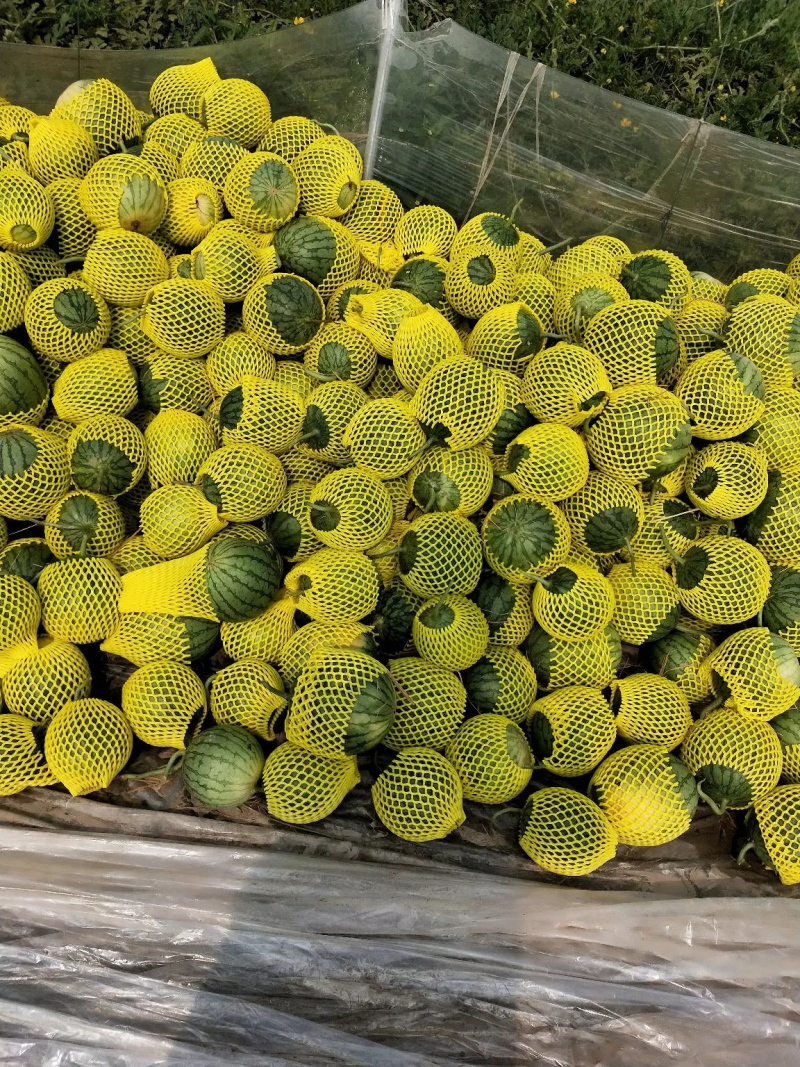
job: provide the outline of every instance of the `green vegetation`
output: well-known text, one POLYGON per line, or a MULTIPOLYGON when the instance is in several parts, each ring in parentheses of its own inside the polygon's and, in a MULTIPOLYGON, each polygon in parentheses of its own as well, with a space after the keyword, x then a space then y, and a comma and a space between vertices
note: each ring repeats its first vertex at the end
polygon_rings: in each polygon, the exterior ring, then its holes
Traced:
MULTIPOLYGON (((450 0, 408 0, 411 26, 420 30, 449 17, 476 33, 563 71, 640 100, 783 144, 800 145, 800 3, 793 0, 518 0, 450 0)), ((212 44, 270 31, 347 7, 347 0, 266 0, 168 0, 43 0, 24 5, 20 0, 0 0, 0 40, 97 48, 155 48, 212 44)))

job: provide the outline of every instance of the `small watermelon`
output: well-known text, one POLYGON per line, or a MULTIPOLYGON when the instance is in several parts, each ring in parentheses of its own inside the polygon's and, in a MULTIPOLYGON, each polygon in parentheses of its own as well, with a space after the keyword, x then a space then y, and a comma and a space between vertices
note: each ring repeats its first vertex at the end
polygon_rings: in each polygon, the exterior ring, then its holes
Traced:
POLYGON ((250 732, 236 725, 221 725, 200 733, 187 747, 182 766, 183 780, 194 803, 214 809, 238 808, 253 796, 265 762, 263 751, 259 742, 250 732))
POLYGON ((28 423, 36 426, 40 423, 46 409, 49 392, 46 380, 39 364, 28 349, 8 336, 0 335, 0 426, 12 423, 28 423))

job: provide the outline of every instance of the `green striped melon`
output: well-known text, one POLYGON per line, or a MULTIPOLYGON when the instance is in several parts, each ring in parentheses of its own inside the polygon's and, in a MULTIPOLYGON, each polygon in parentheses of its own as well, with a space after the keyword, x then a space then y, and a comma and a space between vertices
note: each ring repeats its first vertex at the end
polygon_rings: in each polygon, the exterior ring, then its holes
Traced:
POLYGON ((250 732, 236 725, 221 725, 200 733, 187 747, 182 766, 184 783, 194 802, 213 809, 225 809, 237 807, 252 797, 262 772, 265 759, 260 743, 250 732))
POLYGON ((391 281, 391 287, 403 290, 412 294, 422 302, 440 310, 447 306, 444 288, 448 265, 447 260, 431 255, 421 255, 409 259, 394 275, 391 281))
POLYGON ((403 585, 382 591, 375 612, 369 621, 377 650, 383 655, 396 655, 404 651, 411 643, 413 621, 415 614, 425 601, 403 585))
POLYGON ((356 271, 358 263, 358 251, 355 239, 343 225, 332 220, 314 216, 300 216, 291 221, 276 232, 273 244, 283 270, 304 278, 320 290, 323 296, 331 295, 333 288, 344 280, 349 280, 356 271))
POLYGON ((54 556, 44 538, 32 537, 13 541, 6 546, 0 554, 0 574, 9 575, 17 575, 32 584, 36 584, 44 567, 55 560, 54 556))
POLYGON ((763 623, 769 630, 780 634, 792 628, 792 638, 796 636, 796 629, 800 621, 800 568, 785 566, 772 567, 770 590, 763 609, 763 623))
POLYGON ((47 383, 39 364, 31 352, 21 344, 6 335, 0 335, 0 426, 12 423, 26 423, 38 425, 44 415, 49 395, 47 383))
POLYGON ((206 587, 213 609, 221 622, 238 622, 253 618, 264 612, 275 596, 281 584, 282 572, 282 558, 271 544, 262 544, 238 538, 226 538, 211 543, 206 558, 206 587))
POLYGON ((662 675, 678 684, 687 669, 695 671, 699 665, 698 654, 707 647, 708 637, 700 632, 691 632, 675 629, 657 641, 641 646, 640 651, 641 662, 645 670, 662 675))

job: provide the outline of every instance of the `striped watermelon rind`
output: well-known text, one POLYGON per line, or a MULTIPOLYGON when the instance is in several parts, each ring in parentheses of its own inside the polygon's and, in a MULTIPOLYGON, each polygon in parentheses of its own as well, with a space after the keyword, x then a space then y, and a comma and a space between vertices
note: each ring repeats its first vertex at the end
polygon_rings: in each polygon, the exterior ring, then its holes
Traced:
POLYGON ((7 422, 38 422, 42 417, 49 394, 48 385, 39 364, 31 352, 21 344, 6 335, 0 335, 0 424, 7 422))
POLYGON ((234 725, 221 725, 200 733, 187 747, 182 767, 184 783, 192 798, 197 803, 212 809, 227 809, 237 807, 252 798, 262 772, 265 759, 260 743, 248 730, 234 725))
POLYGON ((206 558, 206 588, 214 611, 221 622, 238 622, 254 618, 265 611, 276 595, 280 586, 283 572, 281 557, 271 544, 263 544, 237 538, 226 538, 211 543, 206 558))

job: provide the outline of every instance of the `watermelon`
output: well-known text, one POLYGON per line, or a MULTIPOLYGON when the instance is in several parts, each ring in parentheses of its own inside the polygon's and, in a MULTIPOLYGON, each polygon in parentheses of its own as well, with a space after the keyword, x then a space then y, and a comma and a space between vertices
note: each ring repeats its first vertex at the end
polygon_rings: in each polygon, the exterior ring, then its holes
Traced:
POLYGON ((294 219, 277 231, 273 244, 283 269, 307 280, 320 290, 323 296, 330 296, 338 285, 352 278, 358 267, 358 251, 354 238, 344 226, 331 220, 312 216, 302 216, 294 219))
POLYGON ((763 609, 763 623, 769 630, 783 635, 797 648, 798 633, 797 628, 800 621, 800 569, 783 566, 771 568, 771 581, 770 590, 763 609), (786 631, 792 631, 789 636, 786 631))
POLYGON ((419 299, 422 303, 427 304, 439 310, 446 308, 447 304, 444 291, 444 285, 448 267, 447 261, 436 256, 423 255, 410 258, 394 275, 391 282, 391 287, 405 290, 419 299))
POLYGON ((225 538, 211 543, 206 558, 206 588, 214 610, 221 622, 236 622, 254 618, 266 610, 280 587, 282 575, 282 558, 271 544, 261 544, 238 538, 225 538))
POLYGON ((768 870, 775 871, 775 865, 766 846, 756 810, 751 808, 746 817, 745 828, 748 837, 748 841, 738 854, 738 863, 742 863, 747 851, 752 847, 760 863, 768 870))
POLYGON ((38 424, 43 416, 49 393, 47 383, 38 362, 28 349, 8 336, 0 335, 0 425, 11 422, 38 424))
POLYGON ((194 802, 210 808, 223 809, 238 807, 252 797, 262 772, 265 760, 260 743, 250 732, 236 725, 224 725, 214 727, 198 735, 187 747, 182 767, 184 783, 194 802))
POLYGON ((44 538, 37 538, 33 537, 16 540, 7 545, 0 554, 0 574, 16 575, 35 585, 44 567, 55 559, 44 538))
POLYGON ((382 591, 375 612, 370 621, 374 642, 381 655, 395 655, 404 651, 411 641, 413 619, 417 611, 423 603, 423 599, 404 586, 399 586, 382 591))

